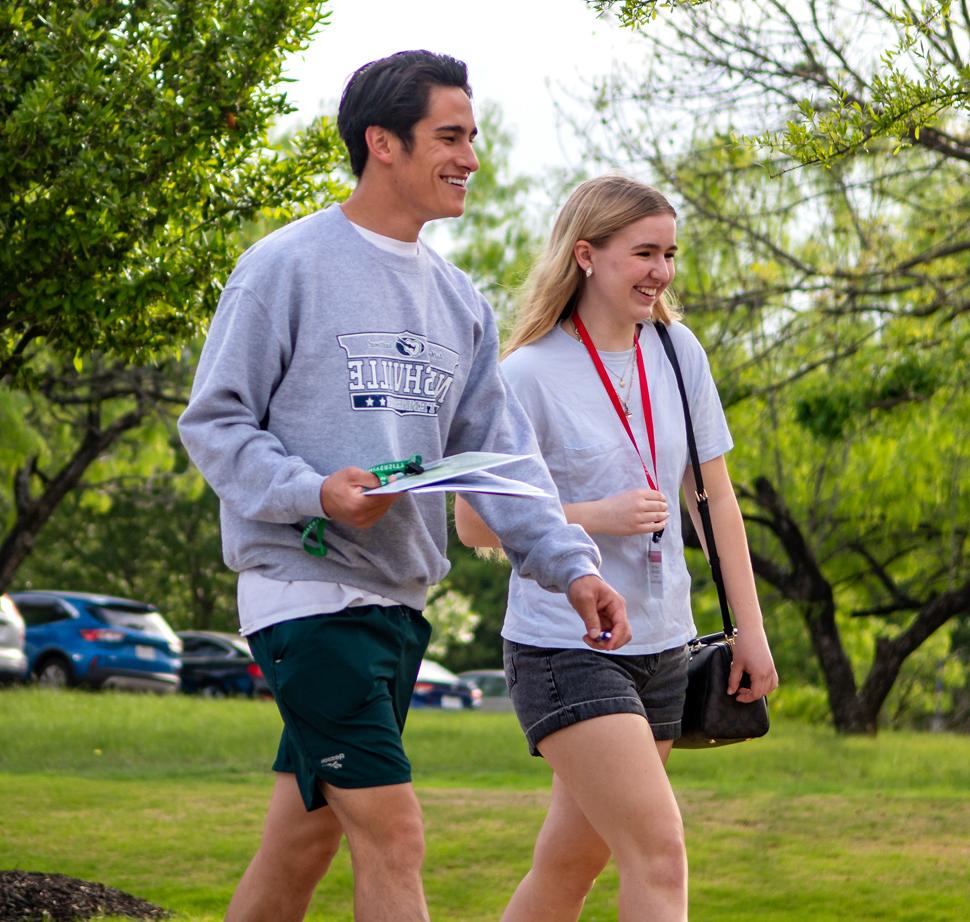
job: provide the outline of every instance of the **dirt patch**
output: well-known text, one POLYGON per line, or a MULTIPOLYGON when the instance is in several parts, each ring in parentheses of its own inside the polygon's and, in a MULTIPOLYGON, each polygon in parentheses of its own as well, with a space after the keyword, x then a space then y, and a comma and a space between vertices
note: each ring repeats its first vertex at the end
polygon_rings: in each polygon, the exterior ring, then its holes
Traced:
POLYGON ((121 916, 136 919, 163 919, 171 914, 162 908, 124 892, 98 883, 81 880, 63 875, 14 870, 0 872, 0 922, 31 922, 36 919, 45 922, 77 922, 99 916, 121 916))

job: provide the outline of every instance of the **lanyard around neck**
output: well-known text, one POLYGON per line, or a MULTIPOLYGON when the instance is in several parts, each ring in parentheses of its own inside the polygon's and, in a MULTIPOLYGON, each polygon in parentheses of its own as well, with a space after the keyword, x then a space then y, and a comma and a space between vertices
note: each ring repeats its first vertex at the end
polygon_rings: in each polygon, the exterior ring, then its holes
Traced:
MULTIPOLYGON (((644 461, 626 415, 623 411, 619 398, 610 380, 603 363, 578 313, 574 311, 570 318, 594 365, 617 414, 627 433, 640 459, 648 484, 652 490, 659 491, 659 487, 652 476, 644 461)), ((654 471, 659 481, 651 403, 646 375, 638 337, 639 327, 637 327, 633 340, 641 394, 641 401, 654 471)))

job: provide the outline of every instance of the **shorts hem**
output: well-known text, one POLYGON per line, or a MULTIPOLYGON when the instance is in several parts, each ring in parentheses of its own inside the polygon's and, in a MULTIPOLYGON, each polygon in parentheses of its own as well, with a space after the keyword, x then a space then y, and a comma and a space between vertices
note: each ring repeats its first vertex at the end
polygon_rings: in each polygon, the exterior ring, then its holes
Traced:
POLYGON ((274 764, 272 770, 277 773, 294 775, 306 811, 311 812, 329 805, 320 785, 324 784, 339 789, 355 790, 389 786, 412 783, 412 775, 398 776, 393 779, 346 781, 342 779, 340 783, 336 783, 318 772, 313 773, 311 783, 307 784, 307 777, 299 772, 295 772, 288 768, 278 767, 274 764))
POLYGON ((406 777, 402 777, 390 780, 366 780, 343 783, 345 782, 338 783, 334 781, 327 780, 320 776, 317 779, 332 787, 339 789, 363 789, 376 787, 393 786, 403 784, 407 784, 412 782, 412 777, 409 773, 406 777))
POLYGON ((650 724, 655 741, 669 741, 678 739, 682 735, 681 720, 667 722, 656 724, 650 724))
POLYGON ((617 697, 608 699, 593 699, 564 706, 545 716, 526 729, 525 733, 531 756, 542 757, 537 747, 541 741, 553 733, 579 722, 613 714, 624 713, 637 714, 647 719, 641 699, 632 697, 617 697))
MULTIPOLYGON (((342 778, 340 784, 318 772, 314 774, 315 780, 338 788, 354 789, 411 783, 413 779, 412 774, 398 776, 389 780, 366 780, 344 781, 342 778)), ((271 770, 275 773, 286 774, 291 774, 298 778, 302 777, 301 773, 290 768, 274 763, 271 770)))

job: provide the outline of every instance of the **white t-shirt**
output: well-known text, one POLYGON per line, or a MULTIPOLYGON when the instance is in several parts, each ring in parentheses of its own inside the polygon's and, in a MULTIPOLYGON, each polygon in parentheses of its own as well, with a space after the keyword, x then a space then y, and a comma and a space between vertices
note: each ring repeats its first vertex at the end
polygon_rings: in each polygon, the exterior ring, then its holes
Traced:
MULTIPOLYGON (((539 445, 564 504, 589 501, 647 486, 642 464, 583 344, 557 326, 541 339, 512 353, 502 363, 502 371, 535 427, 539 445)), ((616 536, 599 534, 591 536, 602 551, 602 577, 625 598, 634 639, 616 652, 625 655, 656 653, 685 643, 696 634, 690 607, 690 579, 684 558, 679 505, 681 482, 689 464, 684 416, 675 376, 653 325, 644 325, 640 339, 653 416, 660 490, 667 499, 670 517, 661 541, 663 560, 663 599, 647 597, 647 551, 652 535, 616 536)), ((506 639, 531 645, 558 648, 583 648, 580 623, 565 596, 544 590, 531 580, 522 580, 513 572, 510 582, 508 606, 502 634, 506 639)), ((687 327, 675 322, 668 328, 678 357, 688 396, 699 457, 702 464, 727 452, 733 444, 703 348, 687 327)), ((647 467, 653 472, 638 383, 635 379, 630 397, 631 427, 647 467)), ((628 353, 601 353, 604 363, 620 377, 628 366, 628 353)), ((613 385, 622 396, 625 392, 614 378, 613 385)))
MULTIPOLYGON (((264 577, 255 570, 244 570, 239 575, 237 586, 237 600, 241 634, 248 635, 273 624, 317 614, 337 612, 351 606, 368 605, 395 606, 400 602, 341 583, 317 581, 280 581, 264 577)), ((416 257, 420 250, 419 242, 402 241, 379 234, 352 223, 353 227, 362 237, 383 250, 401 256, 416 257)))

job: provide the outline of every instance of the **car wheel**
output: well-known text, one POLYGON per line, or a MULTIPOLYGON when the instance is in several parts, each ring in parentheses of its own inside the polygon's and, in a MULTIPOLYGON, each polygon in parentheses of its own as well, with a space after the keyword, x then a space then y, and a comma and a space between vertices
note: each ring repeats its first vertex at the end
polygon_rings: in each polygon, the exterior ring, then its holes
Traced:
POLYGON ((72 684, 72 674, 68 662, 61 657, 54 656, 44 660, 35 671, 38 684, 43 687, 54 688, 66 688, 72 684))
POLYGON ((204 697, 216 699, 226 698, 227 696, 226 691, 221 686, 215 685, 206 685, 200 690, 200 694, 204 697))

